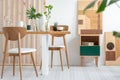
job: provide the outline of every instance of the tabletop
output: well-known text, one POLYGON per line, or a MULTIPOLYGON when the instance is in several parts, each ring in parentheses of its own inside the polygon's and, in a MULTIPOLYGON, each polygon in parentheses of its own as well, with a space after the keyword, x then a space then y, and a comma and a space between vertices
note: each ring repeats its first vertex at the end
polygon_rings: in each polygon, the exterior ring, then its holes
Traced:
MULTIPOLYGON (((68 31, 50 31, 42 32, 44 31, 36 32, 28 31, 27 34, 70 34, 72 32, 68 31)), ((3 34, 3 32, 0 32, 0 34, 3 34)))

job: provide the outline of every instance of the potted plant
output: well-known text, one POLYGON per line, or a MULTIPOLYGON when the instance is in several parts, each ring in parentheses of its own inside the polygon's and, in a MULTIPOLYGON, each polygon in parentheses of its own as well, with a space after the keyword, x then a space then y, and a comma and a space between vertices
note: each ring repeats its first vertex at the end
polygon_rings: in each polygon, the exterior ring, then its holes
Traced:
POLYGON ((49 21, 51 17, 51 12, 53 8, 53 6, 51 5, 47 5, 46 7, 45 5, 46 11, 45 10, 44 14, 46 17, 46 21, 45 28, 46 26, 46 31, 48 31, 49 23, 49 21))
POLYGON ((57 28, 58 24, 59 23, 55 22, 53 28, 54 31, 57 31, 57 28))
POLYGON ((36 9, 32 6, 31 8, 26 11, 27 18, 32 20, 34 23, 35 28, 34 26, 35 30, 35 31, 39 31, 38 30, 36 19, 38 19, 43 15, 40 13, 36 12, 36 9))

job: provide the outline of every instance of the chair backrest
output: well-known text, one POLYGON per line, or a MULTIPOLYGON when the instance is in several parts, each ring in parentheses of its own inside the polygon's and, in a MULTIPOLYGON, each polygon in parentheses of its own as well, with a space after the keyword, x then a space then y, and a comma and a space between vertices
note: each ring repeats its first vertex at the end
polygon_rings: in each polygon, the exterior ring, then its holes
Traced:
MULTIPOLYGON (((57 25, 57 27, 63 27, 63 31, 68 31, 68 25, 57 25)), ((50 27, 50 31, 54 31, 53 27, 55 26, 53 25, 51 26, 50 27)))
POLYGON ((7 36, 8 40, 12 40, 13 41, 18 40, 18 35, 20 32, 20 39, 21 39, 25 36, 27 31, 26 28, 22 27, 3 27, 3 32, 6 38, 7 36))
MULTIPOLYGON (((57 25, 57 27, 63 27, 63 30, 61 31, 68 31, 68 25, 57 25)), ((52 36, 57 37, 63 37, 65 35, 61 34, 57 35, 59 34, 51 34, 52 36)), ((54 31, 53 27, 54 29, 54 25, 53 25, 51 26, 50 27, 50 31, 54 31)))
MULTIPOLYGON (((66 40, 64 39, 65 38, 64 34, 51 34, 52 35, 52 45, 54 45, 54 37, 63 37, 63 40, 66 40)), ((63 27, 63 31, 68 31, 68 25, 58 25, 57 27, 63 27)), ((50 26, 50 31, 55 31, 53 29, 54 26, 50 26)), ((65 41, 64 42, 65 42, 65 41)), ((65 43, 64 43, 65 44, 65 43)))

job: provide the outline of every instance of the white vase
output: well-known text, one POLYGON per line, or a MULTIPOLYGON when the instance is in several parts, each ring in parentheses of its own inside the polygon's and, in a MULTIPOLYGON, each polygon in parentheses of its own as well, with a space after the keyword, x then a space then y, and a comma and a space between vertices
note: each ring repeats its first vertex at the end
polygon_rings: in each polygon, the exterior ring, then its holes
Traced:
POLYGON ((23 27, 24 26, 24 22, 22 21, 18 21, 17 24, 18 27, 23 27))
POLYGON ((46 21, 46 18, 44 14, 43 13, 38 22, 40 32, 41 31, 46 31, 45 25, 46 21))

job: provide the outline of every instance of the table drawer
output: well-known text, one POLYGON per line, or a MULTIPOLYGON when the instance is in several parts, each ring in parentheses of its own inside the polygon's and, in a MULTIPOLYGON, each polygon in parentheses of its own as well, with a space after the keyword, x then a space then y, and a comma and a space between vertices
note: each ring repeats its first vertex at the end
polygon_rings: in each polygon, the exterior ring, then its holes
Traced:
POLYGON ((100 56, 100 46, 80 46, 80 56, 100 56))

